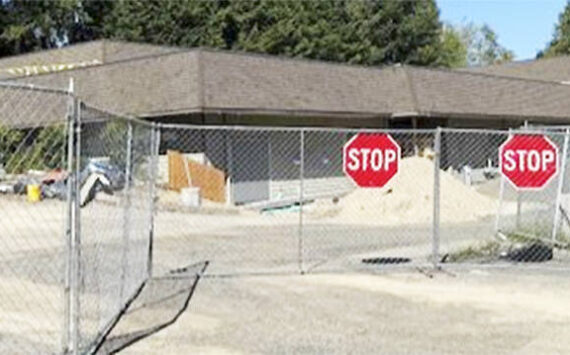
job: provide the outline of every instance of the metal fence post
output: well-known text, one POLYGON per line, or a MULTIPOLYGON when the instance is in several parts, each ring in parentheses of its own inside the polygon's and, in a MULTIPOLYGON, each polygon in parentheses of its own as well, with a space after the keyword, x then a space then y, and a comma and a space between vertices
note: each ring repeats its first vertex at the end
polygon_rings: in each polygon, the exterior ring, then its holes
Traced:
POLYGON ((128 270, 128 249, 129 245, 130 223, 130 189, 132 176, 131 172, 132 166, 132 152, 133 130, 132 122, 129 120, 127 124, 127 136, 126 157, 125 178, 124 197, 125 201, 123 221, 123 232, 121 268, 120 300, 123 301, 126 278, 128 270))
MULTIPOLYGON (((500 222, 503 204, 505 185, 506 184, 505 177, 501 173, 499 192, 499 197, 497 215, 495 221, 495 225, 494 232, 495 236, 498 236, 500 232, 500 222)), ((517 191, 517 218, 515 222, 518 228, 519 219, 518 215, 520 212, 520 207, 518 193, 517 191)), ((512 135, 512 130, 513 129, 509 128, 508 133, 508 140, 512 135)), ((501 168, 499 165, 499 169, 501 168)))
POLYGON ((153 255, 154 233, 154 218, 156 211, 156 202, 157 198, 156 193, 156 189, 158 164, 160 141, 160 126, 155 123, 152 124, 151 139, 151 147, 149 167, 150 190, 149 213, 149 244, 147 264, 147 277, 150 278, 153 276, 153 255))
POLYGON ((433 228, 432 232, 433 234, 432 257, 434 266, 437 266, 439 261, 440 245, 440 167, 441 145, 441 134, 442 130, 441 127, 437 127, 435 132, 434 147, 434 174, 433 207, 433 228))
POLYGON ((73 80, 70 80, 70 102, 68 122, 67 165, 68 172, 67 199, 66 256, 64 290, 64 353, 78 354, 79 340, 80 300, 81 267, 80 260, 80 247, 81 243, 80 232, 80 203, 81 133, 80 101, 73 94, 73 80))
POLYGON ((75 156, 74 173, 75 177, 74 190, 74 232, 72 245, 74 261, 73 266, 73 300, 72 328, 73 330, 73 354, 79 353, 80 319, 80 291, 82 274, 81 267, 81 212, 80 214, 81 206, 80 195, 81 183, 80 179, 81 169, 81 137, 82 133, 81 120, 81 103, 76 97, 74 105, 75 109, 74 115, 75 117, 75 156))
POLYGON ((73 80, 70 78, 69 89, 69 100, 67 116, 68 139, 67 144, 67 169, 68 173, 67 190, 67 212, 65 238, 65 269, 64 292, 64 311, 63 340, 62 338, 64 352, 71 352, 74 348, 72 322, 72 308, 73 301, 72 296, 76 296, 71 292, 73 275, 73 264, 74 260, 73 253, 73 248, 75 228, 75 190, 76 176, 74 167, 76 136, 75 138, 76 124, 76 101, 73 95, 73 80))
POLYGON ((555 211, 552 230, 552 241, 556 241, 558 230, 560 223, 560 213, 563 184, 564 184, 564 177, 567 159, 568 146, 569 136, 570 131, 566 128, 564 139, 562 157, 561 166, 560 164, 559 181, 557 191, 555 206, 555 211))
POLYGON ((304 131, 302 128, 300 131, 300 166, 299 199, 299 214, 298 237, 298 263, 299 271, 302 275, 304 273, 303 264, 303 222, 304 188, 304 131))
POLYGON ((70 79, 69 88, 68 126, 67 157, 67 169, 68 173, 67 190, 67 214, 65 238, 65 254, 64 311, 63 348, 65 353, 78 354, 79 336, 79 309, 80 261, 79 257, 80 249, 80 195, 79 191, 80 187, 79 175, 80 171, 80 137, 81 133, 80 110, 80 101, 73 95, 74 89, 73 79, 70 79))

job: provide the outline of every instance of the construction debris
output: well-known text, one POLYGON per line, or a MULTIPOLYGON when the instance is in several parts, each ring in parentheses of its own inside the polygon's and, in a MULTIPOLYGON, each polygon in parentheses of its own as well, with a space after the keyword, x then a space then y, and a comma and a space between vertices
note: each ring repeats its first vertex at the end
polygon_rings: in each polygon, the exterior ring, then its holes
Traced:
POLYGON ((105 175, 97 173, 91 173, 83 183, 81 187, 80 194, 80 206, 83 207, 85 206, 94 199, 99 191, 102 191, 112 196, 113 192, 111 185, 111 182, 105 175))

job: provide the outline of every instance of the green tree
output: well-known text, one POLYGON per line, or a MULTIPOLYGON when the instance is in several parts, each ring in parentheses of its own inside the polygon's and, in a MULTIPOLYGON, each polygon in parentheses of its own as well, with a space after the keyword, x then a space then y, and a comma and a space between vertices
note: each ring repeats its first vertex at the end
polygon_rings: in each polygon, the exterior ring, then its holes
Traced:
POLYGON ((0 2, 0 55, 18 54, 37 50, 54 48, 73 43, 101 38, 103 34, 103 26, 106 16, 111 12, 114 2, 106 0, 5 0, 0 2))
POLYGON ((62 168, 65 162, 66 144, 66 127, 63 123, 56 125, 37 129, 29 131, 14 129, 0 125, 0 165, 4 165, 6 170, 10 173, 19 173, 24 172, 30 169, 38 169, 42 170, 47 169, 62 168))
POLYGON ((353 1, 349 0, 327 1, 258 0, 210 1, 183 0, 166 2, 158 0, 143 1, 131 0, 119 0, 115 5, 111 15, 105 25, 105 35, 111 38, 160 44, 183 46, 206 46, 325 60, 373 65, 396 63, 407 63, 423 65, 448 65, 440 58, 442 30, 437 7, 434 0, 400 1, 353 1))
POLYGON ((471 39, 473 41, 471 48, 475 50, 469 54, 472 56, 469 59, 470 63, 477 65, 483 65, 498 64, 511 61, 513 60, 514 56, 513 52, 507 49, 498 43, 498 37, 494 31, 487 25, 483 25, 479 30, 475 37, 471 39))
POLYGON ((104 32, 104 26, 110 13, 112 12, 115 1, 111 0, 75 0, 76 4, 73 10, 76 16, 67 31, 67 39, 68 43, 74 43, 93 40, 103 38, 104 32))
POLYGON ((4 165, 10 159, 11 155, 15 152, 23 137, 23 132, 19 131, 0 124, 0 166, 4 165))
POLYGON ((559 15, 559 19, 556 25, 554 34, 553 38, 545 50, 545 51, 538 54, 538 57, 544 56, 549 57, 561 55, 570 55, 570 1, 568 1, 566 6, 562 13, 559 15))
POLYGON ((491 27, 487 25, 477 25, 473 23, 468 23, 453 27, 453 33, 459 37, 466 50, 466 62, 467 66, 483 66, 502 63, 514 60, 514 53, 499 43, 497 35, 491 27))
POLYGON ((183 46, 190 47, 202 45, 221 45, 221 39, 214 38, 219 31, 216 14, 221 4, 217 1, 207 1, 185 0, 174 1, 152 0, 145 1, 129 0, 118 0, 110 16, 104 25, 104 32, 106 37, 124 40, 157 44, 183 46))
POLYGON ((463 40, 462 34, 456 29, 451 26, 447 25, 443 27, 440 57, 440 61, 443 66, 454 68, 458 68, 467 66, 467 45, 463 40))
POLYGON ((312 1, 276 0, 116 0, 4 0, 0 5, 0 54, 15 54, 65 45, 104 37, 138 42, 189 47, 202 46, 369 65, 400 63, 437 66, 457 66, 458 58, 463 54, 452 52, 460 49, 452 34, 443 32, 435 0, 396 1, 388 0, 346 0, 312 1), (3 45, 7 48, 3 53, 3 45))
POLYGON ((66 31, 68 24, 72 22, 74 17, 74 8, 76 1, 68 0, 53 1, 45 0, 37 1, 11 0, 3 3, 5 13, 9 18, 9 22, 4 26, 1 37, 12 46, 14 54, 24 53, 29 51, 56 47, 65 41, 66 31))

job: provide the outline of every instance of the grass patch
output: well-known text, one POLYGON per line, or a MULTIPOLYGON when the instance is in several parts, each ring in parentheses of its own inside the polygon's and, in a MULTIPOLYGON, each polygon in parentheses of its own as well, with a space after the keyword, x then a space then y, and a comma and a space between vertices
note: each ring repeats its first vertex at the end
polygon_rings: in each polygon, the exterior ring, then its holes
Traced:
POLYGON ((511 232, 504 234, 509 242, 518 243, 526 243, 538 241, 541 239, 537 236, 534 236, 533 234, 521 232, 511 232))
POLYGON ((511 247, 519 245, 529 245, 533 243, 540 243, 552 246, 555 248, 563 250, 570 250, 570 236, 566 233, 559 233, 555 243, 549 243, 551 235, 523 231, 509 232, 502 234, 506 237, 506 241, 499 241, 493 240, 477 243, 447 254, 443 261, 446 262, 485 261, 495 260, 499 258, 501 252, 509 250, 511 247))
POLYGON ((519 231, 504 234, 509 242, 518 243, 522 243, 541 242, 552 245, 556 248, 564 250, 570 250, 570 237, 567 233, 559 232, 556 238, 556 242, 551 242, 551 234, 541 233, 543 234, 530 232, 519 231))
POLYGON ((501 246, 500 242, 494 241, 488 241, 478 244, 480 245, 469 246, 465 248, 447 255, 446 262, 461 262, 479 259, 479 260, 484 259, 494 258, 498 257, 501 246))

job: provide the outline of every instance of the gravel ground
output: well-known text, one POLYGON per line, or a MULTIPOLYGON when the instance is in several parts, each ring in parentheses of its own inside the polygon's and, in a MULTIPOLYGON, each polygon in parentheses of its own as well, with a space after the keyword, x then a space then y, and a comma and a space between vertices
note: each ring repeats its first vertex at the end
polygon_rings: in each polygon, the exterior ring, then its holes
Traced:
POLYGON ((188 309, 174 325, 126 349, 125 354, 185 354, 192 353, 215 354, 367 354, 374 353, 397 354, 567 354, 570 348, 570 284, 567 273, 556 271, 538 271, 523 267, 516 269, 473 269, 469 271, 439 272, 429 275, 417 272, 401 271, 386 273, 324 274, 215 278, 206 278, 200 282, 188 309))
MULTIPOLYGON (((188 309, 173 325, 127 349, 125 353, 278 353, 438 353, 528 353, 563 353, 570 349, 568 259, 560 260, 559 271, 533 270, 520 265, 503 268, 466 267, 455 276, 439 272, 431 278, 410 268, 381 273, 359 263, 362 256, 404 256, 426 260, 431 250, 431 226, 372 227, 308 220, 303 239, 304 267, 317 272, 306 275, 293 275, 298 269, 299 243, 298 216, 285 214, 262 216, 252 213, 219 215, 163 212, 156 217, 155 252, 155 269, 161 271, 203 260, 211 260, 206 277, 200 282, 188 309), (282 275, 219 277, 214 274, 248 273, 256 271, 280 272, 282 275), (342 271, 335 274, 321 273, 331 269, 342 271)), ((60 346, 63 321, 63 233, 65 210, 63 202, 49 201, 31 206, 20 199, 1 199, 3 217, 0 229, 0 353, 19 353, 55 352, 60 346)), ((85 208, 83 257, 89 270, 94 270, 92 263, 96 259, 100 277, 84 279, 86 289, 112 296, 110 279, 118 274, 111 268, 120 257, 121 214, 112 205, 85 208), (94 248, 94 239, 100 244, 94 248)), ((468 242, 489 236, 492 231, 492 220, 477 223, 442 227, 442 250, 447 250, 454 243, 468 242)), ((169 314, 176 305, 168 304, 162 313, 159 305, 150 312, 145 324, 169 314)), ((142 209, 131 222, 145 234, 146 212, 142 209)), ((106 305, 107 299, 86 299, 95 308, 106 305)), ((131 244, 131 250, 142 250, 142 260, 146 255, 146 248, 131 244)))

